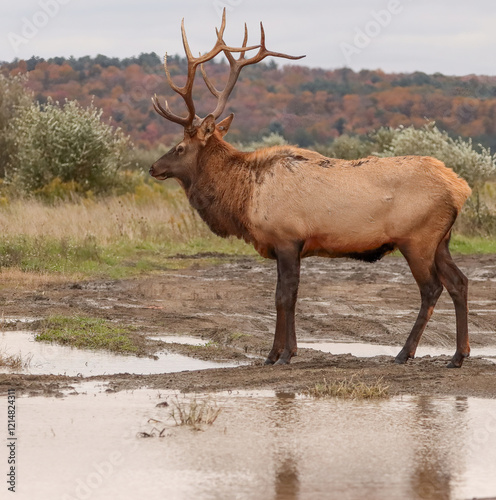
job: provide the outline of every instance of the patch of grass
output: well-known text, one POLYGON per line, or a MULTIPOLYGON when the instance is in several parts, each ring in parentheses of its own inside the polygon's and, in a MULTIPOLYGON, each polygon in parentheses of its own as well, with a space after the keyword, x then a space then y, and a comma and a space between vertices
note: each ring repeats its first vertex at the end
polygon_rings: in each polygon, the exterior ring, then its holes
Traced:
POLYGON ((253 248, 242 241, 234 238, 225 239, 215 236, 189 206, 185 196, 179 192, 171 190, 157 191, 157 186, 143 186, 147 188, 146 193, 95 200, 82 200, 49 206, 35 200, 15 200, 0 208, 0 226, 2 230, 2 239, 0 243, 0 269, 18 269, 24 272, 57 273, 68 275, 78 274, 87 277, 104 277, 119 278, 157 271, 177 266, 188 267, 187 257, 200 254, 215 262, 223 255, 255 255, 253 248))
POLYGON ((232 332, 228 337, 227 342, 230 343, 235 342, 243 338, 246 338, 251 336, 249 335, 244 333, 238 332, 232 332))
POLYGON ((84 349, 103 349, 118 353, 142 355, 146 353, 146 341, 138 334, 133 327, 115 325, 104 319, 80 316, 53 316, 41 321, 40 330, 36 335, 34 340, 52 342, 84 349))
POLYGON ((9 355, 6 353, 0 353, 0 367, 4 367, 8 368, 12 370, 20 370, 25 369, 29 367, 33 356, 29 353, 27 356, 23 357, 20 353, 15 355, 9 355))
POLYGON ((195 430, 201 430, 203 425, 212 425, 218 417, 221 411, 214 402, 209 399, 199 401, 195 398, 188 401, 180 401, 177 396, 172 402, 172 407, 169 414, 177 426, 189 426, 195 430))
POLYGON ((450 244, 450 251, 454 254, 462 254, 466 255, 475 254, 487 254, 496 253, 496 239, 487 238, 478 236, 465 236, 458 234, 454 234, 451 239, 450 244))
POLYGON ((217 264, 226 259, 221 256, 236 255, 255 255, 255 251, 242 242, 233 239, 225 240, 213 236, 200 239, 195 239, 189 242, 147 242, 129 240, 126 236, 104 244, 99 244, 93 239, 89 238, 82 240, 62 238, 16 236, 4 239, 0 243, 0 269, 4 270, 17 269, 26 273, 57 274, 93 278, 97 277, 119 279, 171 269, 183 269, 204 263, 217 264), (194 258, 198 253, 204 257, 194 258))
POLYGON ((350 399, 365 399, 384 398, 389 397, 389 387, 383 383, 382 378, 371 384, 358 380, 355 374, 351 378, 339 381, 327 382, 324 378, 324 381, 317 383, 304 392, 309 395, 318 398, 328 397, 350 399))

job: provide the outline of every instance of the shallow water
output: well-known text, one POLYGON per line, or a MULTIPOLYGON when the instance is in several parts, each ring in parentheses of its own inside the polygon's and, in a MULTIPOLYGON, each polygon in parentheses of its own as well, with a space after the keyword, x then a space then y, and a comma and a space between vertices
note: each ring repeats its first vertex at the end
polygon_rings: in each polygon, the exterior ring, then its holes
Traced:
MULTIPOLYGON (((210 361, 206 361, 170 352, 157 352, 157 359, 127 355, 119 355, 104 351, 83 350, 61 345, 34 341, 34 333, 25 331, 7 331, 0 333, 0 353, 10 355, 16 355, 20 353, 23 359, 31 359, 28 367, 14 372, 18 373, 35 374, 58 374, 70 376, 87 376, 122 373, 137 374, 150 374, 167 373, 214 368, 239 366, 239 363, 221 363, 210 361)), ((2 367, 0 372, 4 373, 13 371, 2 367)))
MULTIPOLYGON (((309 348, 332 354, 349 354, 359 357, 370 357, 382 355, 392 356, 396 356, 401 349, 401 346, 382 345, 376 344, 358 343, 329 342, 318 340, 308 340, 297 343, 300 348, 309 348)), ((452 347, 423 346, 419 345, 416 352, 416 357, 431 356, 452 356, 456 348, 452 347)), ((471 348, 471 357, 483 357, 496 363, 496 346, 485 346, 481 348, 471 348)))
MULTIPOLYGON (((175 400, 172 393, 144 390, 125 393, 96 393, 93 388, 87 395, 70 396, 62 399, 39 397, 17 399, 18 415, 18 499, 134 499, 139 498, 176 500, 251 499, 300 500, 343 499, 463 499, 496 496, 496 399, 407 397, 376 401, 316 400, 291 394, 275 394, 271 392, 219 394, 211 396, 222 410, 216 422, 200 432, 174 426, 169 416, 170 408, 157 408, 156 403, 175 400), (165 437, 139 438, 137 432, 152 432, 154 426, 165 437)), ((5 413, 6 397, 0 401, 0 412, 5 413)), ((178 395, 179 401, 190 401, 192 396, 178 395)))
POLYGON ((147 338, 151 340, 161 341, 167 343, 177 343, 181 344, 199 346, 206 345, 208 342, 208 340, 205 340, 199 337, 188 336, 176 335, 154 335, 147 338))

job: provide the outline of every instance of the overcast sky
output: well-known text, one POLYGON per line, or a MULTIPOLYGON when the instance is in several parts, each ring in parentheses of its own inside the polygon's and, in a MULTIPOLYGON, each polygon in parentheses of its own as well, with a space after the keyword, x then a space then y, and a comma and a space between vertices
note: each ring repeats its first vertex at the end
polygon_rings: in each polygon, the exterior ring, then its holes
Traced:
POLYGON ((339 0, 322 1, 310 0, 77 0, 2 0, 0 7, 0 60, 10 61, 16 58, 95 55, 99 53, 123 58, 147 52, 183 54, 180 36, 180 23, 183 16, 193 53, 208 51, 215 42, 215 27, 220 25, 222 7, 227 6, 226 44, 237 45, 241 43, 244 21, 248 25, 251 43, 257 43, 259 38, 259 22, 263 20, 269 49, 299 55, 305 54, 304 65, 329 69, 347 66, 353 69, 381 69, 387 72, 439 72, 452 75, 481 74, 496 75, 496 2, 492 0, 339 0))

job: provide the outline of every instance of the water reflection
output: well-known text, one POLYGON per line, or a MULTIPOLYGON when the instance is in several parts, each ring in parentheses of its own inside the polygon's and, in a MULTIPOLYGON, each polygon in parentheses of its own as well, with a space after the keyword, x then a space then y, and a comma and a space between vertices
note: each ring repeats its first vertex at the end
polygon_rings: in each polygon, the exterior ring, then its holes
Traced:
POLYGON ((299 498, 300 486, 298 468, 298 460, 292 440, 292 433, 298 432, 299 424, 298 407, 295 403, 296 397, 295 393, 276 392, 276 397, 271 420, 273 425, 277 429, 282 429, 282 431, 276 434, 277 445, 274 452, 274 461, 276 465, 275 472, 275 500, 295 500, 299 498))
POLYGON ((277 393, 266 411, 273 441, 274 500, 289 500, 307 498, 309 491, 319 490, 324 498, 407 498, 429 500, 449 500, 459 497, 460 486, 467 482, 467 449, 462 445, 469 440, 468 430, 471 426, 469 414, 470 403, 466 397, 446 398, 435 398, 424 396, 377 401, 312 400, 290 393, 277 393))
MULTIPOLYGON (((23 427, 23 490, 19 499, 83 498, 75 493, 83 480, 94 477, 95 469, 117 453, 122 457, 111 474, 103 477, 101 487, 88 489, 92 500, 127 499, 209 500, 226 499, 261 500, 321 500, 374 499, 452 500, 495 497, 496 491, 496 400, 467 398, 402 397, 381 401, 347 401, 331 399, 311 399, 292 394, 222 393, 214 397, 222 412, 214 425, 200 433, 170 425, 167 438, 135 439, 136 431, 147 428, 150 417, 165 422, 168 409, 155 407, 157 403, 174 396, 163 391, 137 390, 131 393, 92 394, 60 398, 23 398, 19 400, 23 427), (133 437, 123 442, 122 435, 133 437), (53 458, 45 461, 47 452, 53 458)), ((0 414, 6 412, 6 398, 0 398, 0 414)))
POLYGON ((419 499, 448 500, 453 497, 452 486, 455 478, 459 476, 463 467, 463 450, 456 443, 462 443, 466 440, 463 435, 466 423, 467 398, 460 398, 446 402, 434 402, 430 396, 419 396, 414 409, 414 419, 418 423, 414 430, 413 437, 416 451, 410 481, 412 490, 419 499), (457 440, 453 442, 452 436, 457 436, 457 440))

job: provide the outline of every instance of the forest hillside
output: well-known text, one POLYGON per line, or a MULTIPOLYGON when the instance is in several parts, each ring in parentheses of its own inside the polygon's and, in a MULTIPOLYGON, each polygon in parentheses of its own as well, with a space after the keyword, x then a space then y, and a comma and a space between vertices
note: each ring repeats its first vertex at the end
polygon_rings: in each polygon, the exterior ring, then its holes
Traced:
MULTIPOLYGON (((379 70, 355 72, 347 68, 325 70, 293 65, 279 67, 273 62, 244 69, 225 111, 237 114, 229 135, 231 141, 246 142, 259 140, 275 131, 288 141, 304 147, 327 144, 343 134, 361 135, 385 126, 396 127, 413 125, 419 128, 428 121, 435 121, 438 127, 453 136, 471 137, 475 142, 496 150, 496 76, 475 76, 457 77, 417 72, 412 74, 387 74, 379 70)), ((39 102, 45 103, 50 95, 54 101, 77 100, 83 107, 92 103, 103 110, 103 117, 109 119, 131 137, 136 146, 146 148, 171 144, 182 131, 177 125, 169 123, 154 112, 150 98, 155 94, 168 100, 171 107, 177 114, 184 111, 182 100, 168 88, 162 61, 156 53, 126 59, 109 58, 103 55, 69 59, 58 57, 47 60, 35 58, 0 64, 0 72, 5 75, 29 74, 27 84, 39 102)), ((215 107, 213 98, 198 74, 195 99, 198 115, 205 115, 215 107)), ((230 68, 225 61, 206 64, 207 73, 220 88, 230 68)), ((174 55, 167 63, 174 81, 180 85, 184 80, 186 60, 174 55)))

